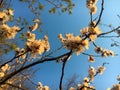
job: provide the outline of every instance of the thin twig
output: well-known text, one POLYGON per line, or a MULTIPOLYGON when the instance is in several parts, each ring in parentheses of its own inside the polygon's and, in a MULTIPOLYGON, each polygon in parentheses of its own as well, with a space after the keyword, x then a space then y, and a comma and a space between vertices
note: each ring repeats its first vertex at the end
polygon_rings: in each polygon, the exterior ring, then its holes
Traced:
POLYGON ((97 37, 103 36, 104 35, 109 34, 113 32, 114 32, 120 28, 120 26, 118 26, 118 27, 110 31, 103 33, 99 34, 97 37))
POLYGON ((19 86, 14 85, 9 83, 4 83, 15 88, 22 90, 26 90, 27 89, 22 88, 19 86))
POLYGON ((96 42, 92 42, 95 47, 96 47, 98 46, 94 43, 96 42))
POLYGON ((100 36, 100 38, 119 38, 120 36, 100 36))
MULTIPOLYGON (((29 77, 27 77, 25 78, 33 84, 33 85, 37 86, 37 84, 32 81, 29 77)), ((25 76, 27 76, 25 74, 21 72, 22 75, 25 76)))
POLYGON ((96 55, 85 53, 81 53, 84 55, 97 57, 101 57, 101 55, 96 55))
POLYGON ((27 50, 26 52, 25 52, 21 54, 16 56, 16 55, 10 60, 1 65, 0 64, 0 68, 6 64, 10 63, 11 62, 15 59, 18 58, 28 52, 27 50))
POLYGON ((53 51, 46 55, 44 56, 47 57, 55 53, 64 47, 62 46, 64 45, 61 46, 57 49, 53 51))
POLYGON ((57 8, 60 8, 60 6, 56 5, 56 4, 49 0, 46 0, 47 2, 51 4, 57 8))

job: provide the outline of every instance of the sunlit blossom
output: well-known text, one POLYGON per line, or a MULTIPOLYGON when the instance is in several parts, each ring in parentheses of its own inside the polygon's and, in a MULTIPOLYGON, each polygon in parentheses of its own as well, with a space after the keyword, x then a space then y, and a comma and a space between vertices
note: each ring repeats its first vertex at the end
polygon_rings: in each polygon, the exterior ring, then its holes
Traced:
POLYGON ((78 90, 83 86, 82 84, 78 84, 78 86, 77 84, 78 90))
POLYGON ((0 24, 4 24, 5 23, 9 20, 9 16, 4 12, 0 12, 0 24))
POLYGON ((101 74, 103 74, 106 68, 103 66, 98 66, 97 72, 101 74))
POLYGON ((68 39, 70 38, 74 38, 73 34, 71 33, 67 34, 65 34, 65 38, 68 39))
POLYGON ((120 75, 118 75, 117 78, 118 81, 120 81, 120 75))
POLYGON ((92 6, 90 9, 90 13, 95 14, 96 14, 97 10, 97 6, 92 6))
POLYGON ((8 14, 10 15, 14 15, 14 10, 12 9, 8 9, 8 14))
POLYGON ((30 41, 26 42, 26 45, 28 49, 33 56, 35 55, 36 56, 38 54, 42 54, 44 51, 44 44, 42 40, 33 40, 35 41, 30 41))
POLYGON ((58 37, 64 46, 66 48, 73 51, 74 53, 75 51, 77 55, 78 55, 83 52, 84 52, 85 48, 88 49, 89 47, 89 40, 86 39, 84 40, 83 41, 81 36, 75 36, 72 34, 66 34, 64 38, 61 33, 60 35, 59 33, 59 36, 58 37))
POLYGON ((28 31, 26 34, 28 38, 28 39, 26 40, 31 41, 35 40, 35 34, 32 33, 28 31))
POLYGON ((93 86, 89 86, 89 88, 95 90, 95 87, 93 86))
POLYGON ((44 47, 45 51, 49 51, 50 49, 50 45, 48 39, 48 38, 45 34, 44 38, 44 42, 43 40, 45 46, 44 47))
POLYGON ((114 52, 111 50, 109 50, 110 55, 113 56, 114 56, 114 52))
POLYGON ((98 0, 87 0, 86 5, 88 6, 86 7, 90 9, 90 13, 93 14, 94 14, 98 11, 97 10, 96 4, 98 0))
POLYGON ((51 89, 47 86, 43 86, 41 82, 38 82, 37 90, 49 90, 51 89))
POLYGON ((77 90, 73 87, 69 87, 71 88, 68 90, 77 90))
POLYGON ((91 34, 95 34, 98 35, 102 33, 102 32, 98 26, 94 27, 96 28, 92 27, 89 27, 89 31, 91 34))
POLYGON ((87 28, 84 28, 80 30, 81 34, 86 35, 88 34, 89 28, 90 27, 85 27, 87 28))
POLYGON ((51 89, 47 86, 45 86, 41 89, 44 90, 49 90, 51 89))
POLYGON ((26 51, 24 48, 20 49, 18 48, 15 50, 16 56, 19 56, 19 58, 25 59, 26 55, 25 53, 26 51))
POLYGON ((29 27, 30 30, 33 31, 34 31, 39 28, 39 24, 38 23, 34 23, 34 25, 30 26, 29 27))
POLYGON ((89 82, 89 79, 86 77, 84 77, 83 82, 89 82))
POLYGON ((88 9, 92 8, 93 4, 92 0, 86 0, 87 2, 86 1, 87 8, 90 8, 88 9))
POLYGON ((1 70, 4 72, 10 69, 10 66, 7 64, 5 64, 5 65, 1 67, 1 70))
POLYGON ((120 84, 117 84, 113 85, 113 87, 109 90, 120 90, 120 84))
POLYGON ((86 87, 90 86, 89 85, 89 80, 86 76, 83 80, 83 85, 86 87))
POLYGON ((86 39, 81 41, 81 45, 87 49, 89 49, 89 40, 86 39))
POLYGON ((89 56, 88 59, 88 61, 93 63, 94 61, 95 63, 95 60, 93 56, 89 56))
POLYGON ((33 21, 36 23, 40 22, 40 20, 41 19, 37 18, 33 21))
POLYGON ((13 39, 17 33, 20 29, 20 28, 16 26, 10 27, 6 24, 2 24, 4 25, 0 25, 0 28, 1 32, 4 32, 0 35, 4 36, 2 37, 8 39, 13 39))
POLYGON ((36 57, 37 54, 41 54, 46 51, 49 51, 50 49, 50 45, 48 39, 47 35, 46 37, 45 35, 43 40, 33 40, 35 39, 31 40, 28 40, 26 43, 27 49, 33 57, 36 57))
POLYGON ((105 57, 110 56, 114 56, 114 52, 112 50, 104 49, 102 53, 102 56, 105 57))
POLYGON ((91 34, 90 33, 89 38, 91 41, 95 41, 97 39, 97 35, 95 34, 91 34))
POLYGON ((102 47, 99 46, 95 48, 95 52, 99 54, 100 53, 102 53, 102 49, 103 51, 102 47))
POLYGON ((0 78, 4 76, 5 75, 4 72, 0 72, 0 78))
POLYGON ((96 71, 94 67, 90 67, 88 71, 89 77, 92 82, 94 80, 94 76, 96 73, 96 71))

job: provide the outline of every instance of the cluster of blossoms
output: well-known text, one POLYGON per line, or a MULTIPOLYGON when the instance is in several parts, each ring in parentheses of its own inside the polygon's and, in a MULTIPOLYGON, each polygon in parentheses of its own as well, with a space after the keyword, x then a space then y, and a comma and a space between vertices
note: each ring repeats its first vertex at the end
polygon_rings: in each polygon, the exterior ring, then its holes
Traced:
POLYGON ((45 35, 43 40, 36 40, 35 38, 35 34, 31 33, 32 32, 27 32, 27 35, 28 39, 26 43, 27 50, 28 50, 33 57, 36 57, 37 54, 41 54, 46 51, 49 51, 50 47, 50 45, 48 41, 48 37, 45 35))
MULTIPOLYGON (((95 90, 95 87, 94 86, 90 86, 90 81, 91 83, 94 79, 95 75, 99 74, 103 74, 104 70, 105 72, 105 67, 103 66, 98 66, 98 68, 96 70, 94 67, 90 67, 88 71, 88 79, 86 76, 83 80, 83 83, 82 84, 78 84, 77 89, 73 87, 69 87, 71 88, 68 90, 95 90)), ((115 89, 118 90, 120 89, 115 89)))
MULTIPOLYGON (((95 41, 97 39, 98 35, 102 33, 102 32, 98 26, 97 26, 95 21, 91 21, 90 25, 87 27, 80 30, 80 31, 82 35, 78 36, 74 36, 74 35, 70 33, 71 34, 66 34, 64 38, 62 35, 63 34, 59 34, 58 38, 59 38, 65 48, 66 48, 73 51, 74 53, 75 51, 77 55, 78 55, 83 52, 84 52, 84 50, 89 48, 89 44, 91 41, 95 41)), ((87 0, 87 6, 90 10, 92 14, 95 14, 97 10, 96 4, 97 2, 97 0, 87 0)), ((90 57, 89 61, 90 60, 93 60, 92 63, 93 61, 94 63, 94 59, 90 57)))
POLYGON ((105 49, 101 49, 103 48, 99 46, 95 48, 95 52, 99 54, 101 54, 102 57, 113 56, 114 56, 114 52, 111 50, 105 49))
POLYGON ((65 37, 62 36, 62 34, 59 34, 58 37, 64 46, 64 47, 77 53, 77 55, 78 55, 83 52, 84 52, 85 49, 89 49, 89 45, 90 41, 95 41, 97 37, 97 35, 101 34, 102 32, 99 28, 98 26, 94 27, 93 27, 95 24, 95 22, 93 26, 84 28, 80 30, 80 31, 82 35, 83 36, 74 36, 74 35, 70 33, 65 35, 65 37))
POLYGON ((37 54, 41 54, 46 51, 49 51, 50 49, 50 45, 48 39, 49 38, 45 35, 43 39, 44 40, 36 40, 35 38, 35 34, 32 33, 28 31, 26 34, 27 36, 26 48, 18 49, 20 48, 16 49, 16 56, 19 56, 20 55, 19 59, 20 58, 25 59, 26 55, 26 52, 31 52, 29 53, 33 56, 31 57, 36 57, 37 54))
POLYGON ((5 76, 5 72, 9 70, 10 68, 11 67, 7 64, 5 64, 5 65, 1 67, 0 72, 0 78, 1 78, 5 76))
POLYGON ((73 51, 74 53, 75 51, 77 55, 78 55, 83 52, 84 52, 85 47, 87 50, 89 47, 89 40, 85 39, 84 41, 81 36, 75 36, 72 34, 66 34, 64 38, 61 33, 60 35, 59 33, 59 36, 58 37, 64 46, 66 48, 73 51))
POLYGON ((48 39, 49 38, 45 35, 42 41, 41 39, 38 40, 36 39, 36 35, 33 33, 32 32, 36 30, 37 28, 38 30, 40 20, 39 19, 35 19, 34 21, 34 25, 29 26, 29 31, 27 31, 26 36, 27 37, 26 48, 19 50, 21 49, 16 50, 16 54, 17 56, 21 55, 20 58, 25 59, 26 56, 25 53, 28 52, 33 56, 31 57, 36 57, 37 54, 41 54, 46 51, 49 51, 50 49, 50 45, 48 39))
POLYGON ((16 48, 15 52, 16 50, 16 56, 21 56, 19 58, 25 59, 26 55, 25 53, 25 49, 23 47, 22 49, 16 48))
POLYGON ((98 26, 94 27, 96 23, 95 22, 91 22, 93 23, 88 27, 81 29, 80 31, 83 37, 84 36, 89 37, 87 38, 91 41, 95 41, 96 40, 98 35, 102 33, 102 32, 98 26))
POLYGON ((88 76, 90 79, 90 81, 93 81, 95 76, 97 73, 102 74, 103 74, 104 70, 105 72, 105 67, 103 66, 98 66, 98 68, 96 70, 94 67, 90 67, 88 71, 88 76))
POLYGON ((120 84, 117 84, 113 85, 114 86, 110 89, 109 87, 107 90, 120 90, 120 84))
MULTIPOLYGON (((94 49, 94 50, 97 54, 101 54, 102 57, 113 56, 114 56, 114 52, 112 50, 104 49, 101 47, 99 46, 94 49)), ((94 56, 90 55, 89 57, 88 55, 88 61, 93 63, 94 61, 95 63, 95 59, 94 56)))
POLYGON ((43 86, 41 82, 38 82, 38 85, 37 90, 49 90, 51 89, 47 86, 43 86))
POLYGON ((97 8, 96 4, 98 0, 87 0, 87 6, 89 9, 91 14, 95 14, 97 12, 97 8))
POLYGON ((89 80, 90 79, 86 77, 83 79, 83 83, 81 84, 79 84, 77 85, 77 89, 73 88, 75 87, 70 87, 70 89, 68 90, 95 90, 95 87, 94 86, 90 86, 89 80))
POLYGON ((10 19, 13 15, 13 10, 12 9, 8 9, 6 10, 0 11, 0 34, 2 38, 9 39, 13 39, 17 33, 20 29, 19 27, 15 26, 11 27, 6 24, 10 19))

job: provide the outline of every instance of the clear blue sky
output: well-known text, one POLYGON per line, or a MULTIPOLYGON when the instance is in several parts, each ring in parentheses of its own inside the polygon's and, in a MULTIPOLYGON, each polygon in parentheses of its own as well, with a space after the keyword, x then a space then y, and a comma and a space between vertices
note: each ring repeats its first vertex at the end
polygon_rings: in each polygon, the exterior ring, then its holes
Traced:
MULTIPOLYGON (((57 49, 61 44, 58 38, 57 37, 59 33, 65 34, 66 33, 74 33, 75 35, 79 35, 80 31, 80 29, 85 27, 88 25, 89 19, 89 12, 85 5, 86 5, 85 0, 74 0, 76 4, 76 6, 73 10, 73 14, 72 15, 68 15, 68 13, 64 13, 60 15, 58 13, 54 14, 49 14, 47 10, 44 11, 41 16, 42 20, 44 24, 41 26, 43 29, 43 33, 44 35, 47 31, 48 32, 49 40, 51 45, 51 49, 57 49)), ((116 78, 119 73, 120 75, 120 64, 119 57, 117 57, 111 58, 113 57, 107 58, 95 58, 96 60, 96 62, 92 64, 87 62, 87 57, 83 55, 75 56, 77 55, 73 54, 72 58, 68 61, 65 69, 64 84, 66 80, 66 79, 70 77, 74 74, 80 75, 77 81, 81 81, 86 75, 87 77, 87 73, 89 66, 89 65, 94 66, 97 68, 98 65, 102 65, 103 62, 108 62, 111 64, 107 65, 106 66, 106 70, 102 76, 98 75, 93 83, 96 87, 96 90, 105 90, 109 87, 111 87, 114 83, 118 83, 117 82, 116 78)), ((60 63, 56 64, 55 62, 50 62, 42 64, 36 66, 35 68, 41 67, 40 68, 40 70, 38 71, 33 79, 36 83, 40 81, 41 82, 45 85, 47 85, 49 86, 54 90, 57 88, 58 88, 60 76, 61 74, 61 65, 60 63)), ((111 24, 116 27, 117 26, 120 24, 120 21, 118 17, 117 18, 117 14, 120 14, 120 5, 119 7, 120 1, 118 0, 108 0, 110 1, 105 0, 105 8, 101 22, 105 24, 111 24)), ((13 6, 15 9, 15 17, 21 16, 25 17, 28 21, 32 21, 31 18, 33 17, 30 13, 26 7, 26 5, 21 3, 20 5, 17 1, 18 0, 12 0, 14 1, 13 6)), ((100 39, 96 41, 97 45, 101 45, 104 48, 112 49, 118 53, 120 53, 118 48, 110 48, 110 39, 104 39, 100 40, 100 39)), ((107 31, 111 30, 110 29, 104 26, 100 26, 103 32, 107 31)), ((91 43, 90 50, 85 51, 88 53, 93 53, 93 47, 91 43)), ((50 4, 46 4, 46 8, 49 7, 50 4)), ((61 54, 63 53, 59 53, 57 55, 61 54)), ((101 0, 99 0, 100 3, 101 0)), ((97 5, 100 6, 100 4, 97 5)), ((99 6, 98 10, 100 8, 99 6)), ((45 0, 40 0, 43 1, 45 0)))

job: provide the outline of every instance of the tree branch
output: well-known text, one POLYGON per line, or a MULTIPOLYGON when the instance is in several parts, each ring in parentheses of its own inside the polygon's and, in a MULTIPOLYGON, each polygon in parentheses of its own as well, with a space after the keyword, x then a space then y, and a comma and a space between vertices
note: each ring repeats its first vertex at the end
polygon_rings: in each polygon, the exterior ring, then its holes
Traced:
POLYGON ((20 72, 24 70, 34 66, 38 64, 43 63, 49 61, 54 61, 65 56, 71 55, 73 53, 70 51, 62 55, 52 58, 44 58, 32 63, 25 66, 15 71, 4 77, 0 80, 0 85, 4 84, 5 82, 20 72))
POLYGON ((99 23, 101 21, 102 13, 103 15, 104 5, 104 0, 102 0, 101 7, 101 11, 97 22, 95 26, 93 27, 96 27, 99 23))
POLYGON ((49 0, 46 0, 47 2, 51 4, 57 8, 60 8, 60 6, 56 5, 56 4, 49 0))
POLYGON ((103 36, 104 35, 109 34, 116 31, 120 28, 120 26, 118 26, 118 27, 110 31, 103 33, 99 34, 97 37, 103 36))
POLYGON ((63 62, 62 67, 62 71, 60 80, 59 89, 60 90, 62 90, 62 85, 64 73, 66 63, 68 59, 71 55, 72 53, 72 49, 70 52, 63 62))

